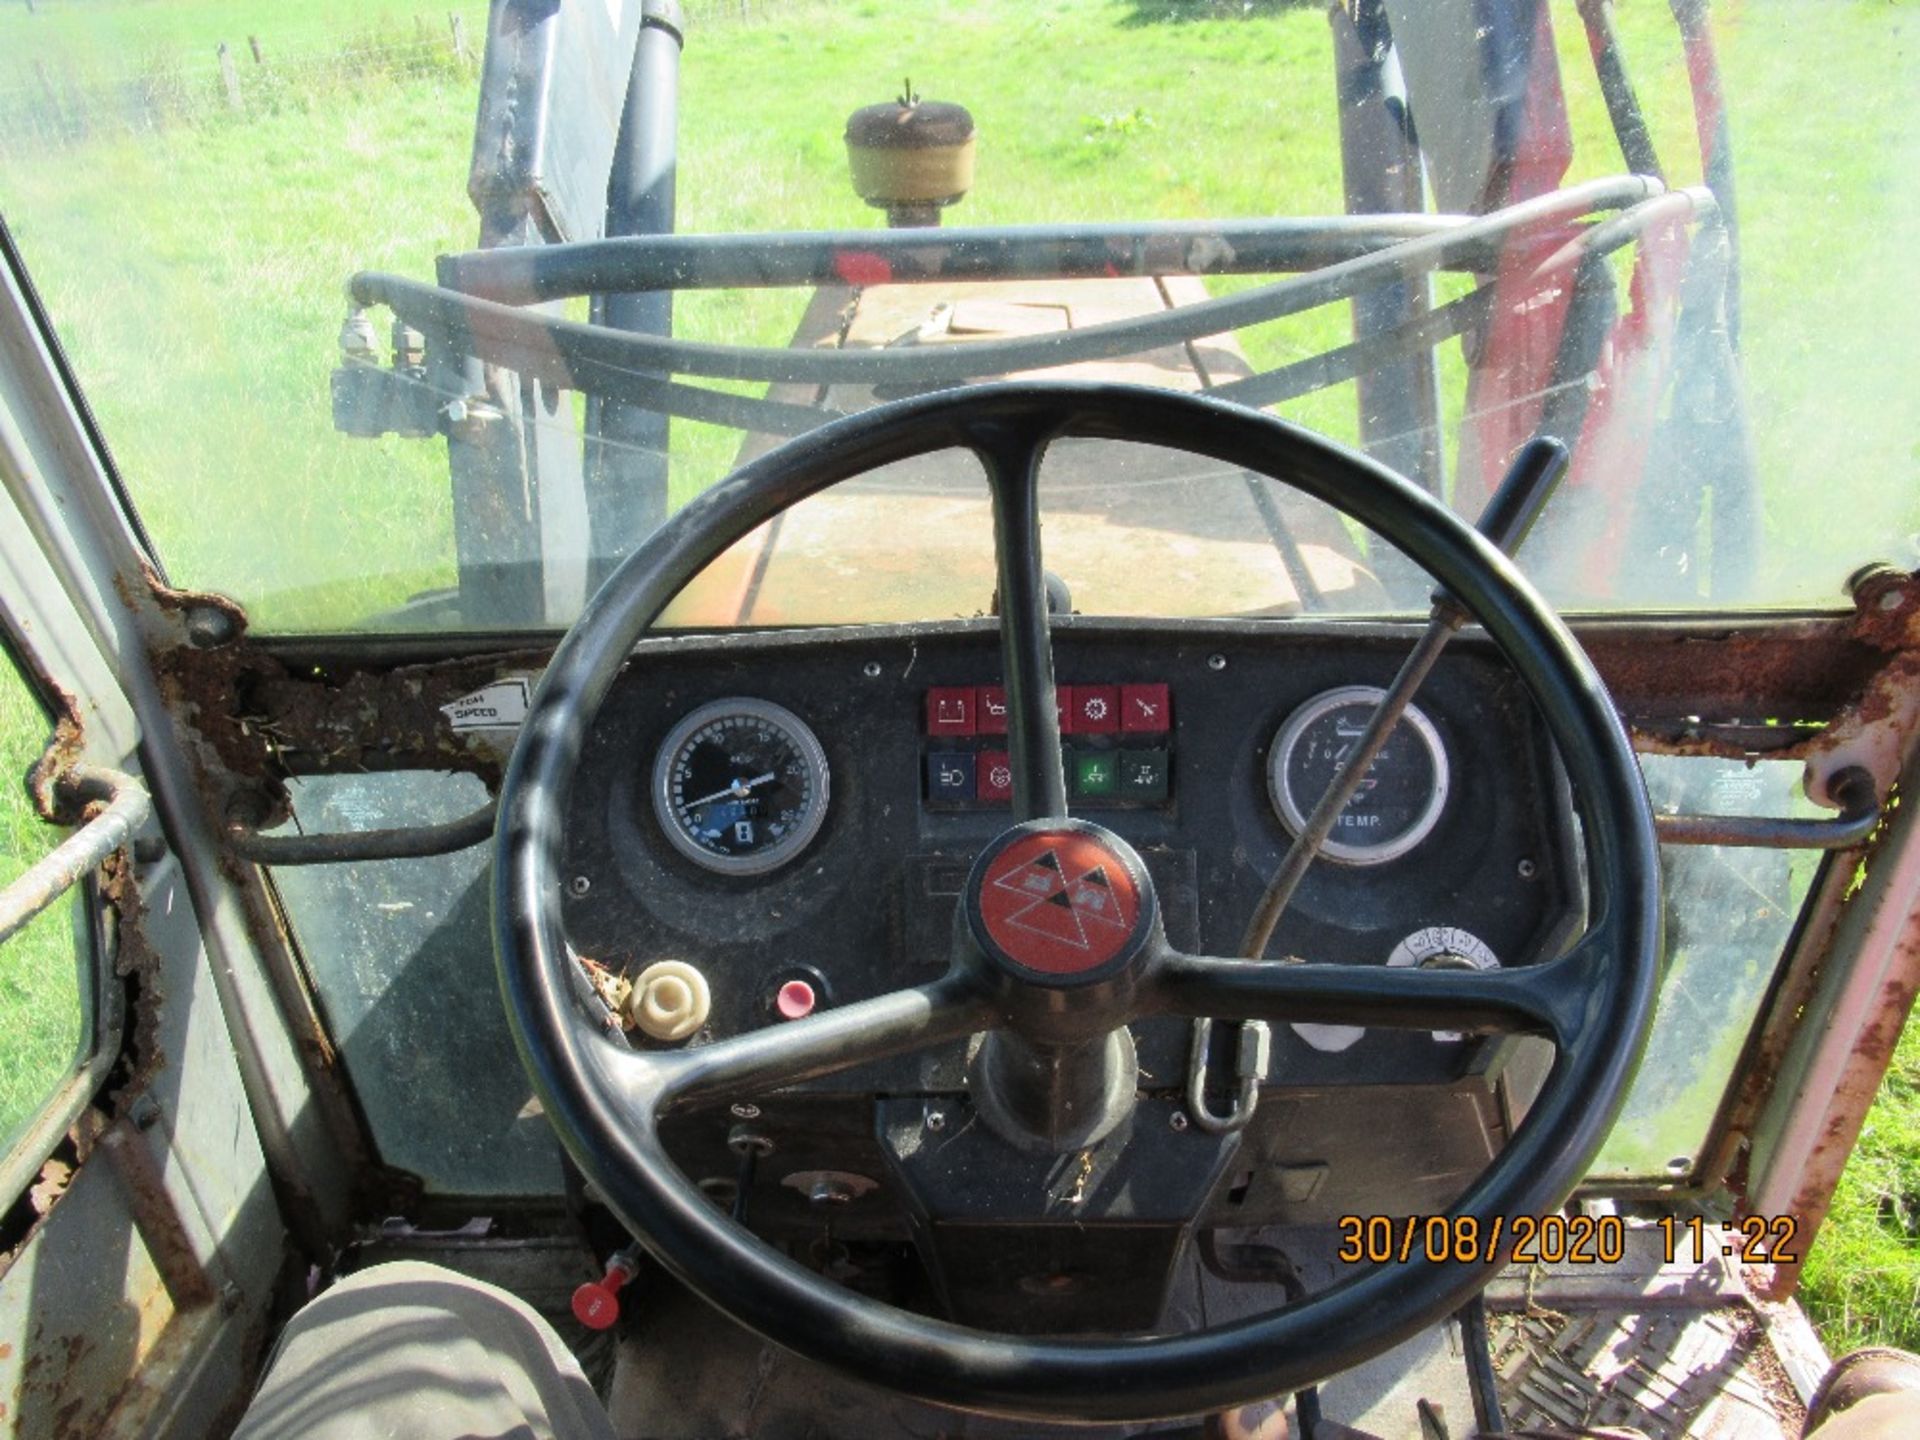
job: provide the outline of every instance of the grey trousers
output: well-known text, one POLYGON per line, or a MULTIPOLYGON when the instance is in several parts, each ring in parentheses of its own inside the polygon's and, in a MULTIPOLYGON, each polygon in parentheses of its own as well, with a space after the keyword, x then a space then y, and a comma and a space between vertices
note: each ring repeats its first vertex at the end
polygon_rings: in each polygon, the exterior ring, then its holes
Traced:
POLYGON ((594 1440, 617 1440, 613 1426, 577 1363, 553 1331, 529 1306, 507 1292, 432 1265, 400 1261, 353 1274, 309 1303, 286 1326, 259 1391, 236 1431, 235 1440, 594 1440))

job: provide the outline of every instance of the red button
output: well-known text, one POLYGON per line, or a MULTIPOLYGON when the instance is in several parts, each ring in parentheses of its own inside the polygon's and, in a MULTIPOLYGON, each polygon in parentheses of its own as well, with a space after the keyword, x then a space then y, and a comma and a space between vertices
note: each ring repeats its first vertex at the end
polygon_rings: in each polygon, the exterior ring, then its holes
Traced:
POLYGON ((1120 692, 1117 686, 1075 686, 1072 692, 1072 713, 1074 717, 1070 733, 1085 734, 1115 733, 1120 727, 1120 692))
POLYGON ((978 733, 984 735, 1008 734, 1008 709, 1004 687, 991 687, 981 687, 978 692, 978 733))
POLYGON ((1009 755, 1003 752, 983 752, 978 756, 976 788, 976 799, 988 803, 1009 803, 1012 795, 1012 775, 1009 755))
POLYGON ((1164 734, 1170 732, 1170 698, 1168 685, 1163 684, 1123 685, 1121 692, 1121 729, 1128 734, 1164 734))
POLYGON ((794 979, 781 985, 776 995, 775 1007, 779 1015, 786 1020, 795 1020, 803 1018, 812 1013, 818 1000, 813 988, 806 980, 794 979))
POLYGON ((970 736, 976 734, 976 690, 972 687, 936 687, 927 691, 926 732, 933 736, 970 736))
POLYGON ((1064 735, 1076 733, 1077 719, 1075 708, 1075 688, 1070 686, 1056 685, 1056 703, 1060 732, 1064 735))

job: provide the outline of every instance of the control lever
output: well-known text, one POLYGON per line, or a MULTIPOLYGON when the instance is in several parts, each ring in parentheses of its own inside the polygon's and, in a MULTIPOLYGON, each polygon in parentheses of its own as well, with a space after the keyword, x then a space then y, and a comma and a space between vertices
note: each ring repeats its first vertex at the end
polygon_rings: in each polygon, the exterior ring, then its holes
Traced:
MULTIPOLYGON (((1261 897, 1241 941, 1238 954, 1252 959, 1263 957, 1280 918, 1334 826, 1448 642, 1471 618, 1463 606, 1443 589, 1434 592, 1428 627, 1386 690, 1367 727, 1313 809, 1261 897)), ((1475 526, 1483 536, 1510 557, 1517 551, 1567 471, 1569 450, 1552 437, 1536 437, 1521 448, 1475 526)), ((1205 1129, 1236 1130, 1248 1123, 1257 1099, 1259 1078, 1240 1077, 1240 1092, 1225 1118, 1206 1110, 1203 1094, 1211 1021, 1195 1020, 1193 1027, 1194 1058, 1189 1063, 1188 1107, 1205 1129)))
POLYGON ((577 1287, 572 1297, 571 1308, 576 1319, 590 1330, 603 1331, 609 1329, 617 1322, 620 1312, 619 1291, 627 1285, 638 1272, 640 1261, 640 1246, 636 1243, 617 1253, 609 1259, 602 1277, 597 1281, 586 1282, 577 1287))

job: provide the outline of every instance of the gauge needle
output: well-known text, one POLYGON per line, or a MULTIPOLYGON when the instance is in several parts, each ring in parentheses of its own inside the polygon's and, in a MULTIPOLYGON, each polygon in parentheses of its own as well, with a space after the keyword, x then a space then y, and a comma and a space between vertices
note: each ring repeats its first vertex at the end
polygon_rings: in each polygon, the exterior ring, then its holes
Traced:
POLYGON ((725 798, 747 798, 754 787, 771 782, 777 778, 776 772, 767 772, 754 778, 745 780, 736 778, 729 786, 717 792, 684 803, 683 808, 688 811, 725 798))

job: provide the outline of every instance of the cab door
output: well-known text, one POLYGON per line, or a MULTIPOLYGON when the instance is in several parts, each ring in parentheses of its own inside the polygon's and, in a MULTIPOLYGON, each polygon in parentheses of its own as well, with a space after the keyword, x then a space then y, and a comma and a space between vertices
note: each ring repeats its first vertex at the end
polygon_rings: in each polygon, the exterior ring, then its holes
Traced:
POLYGON ((293 1157, 310 1098, 235 911, 240 898, 213 863, 204 814, 188 801, 186 760, 159 699, 152 659, 169 623, 152 600, 147 556, 3 229, 0 233, 0 718, 0 1145, 0 1419, 17 1435, 209 1435, 245 1404, 276 1281, 288 1256, 281 1193, 302 1183, 298 1163, 270 1170, 263 1131, 293 1157))

